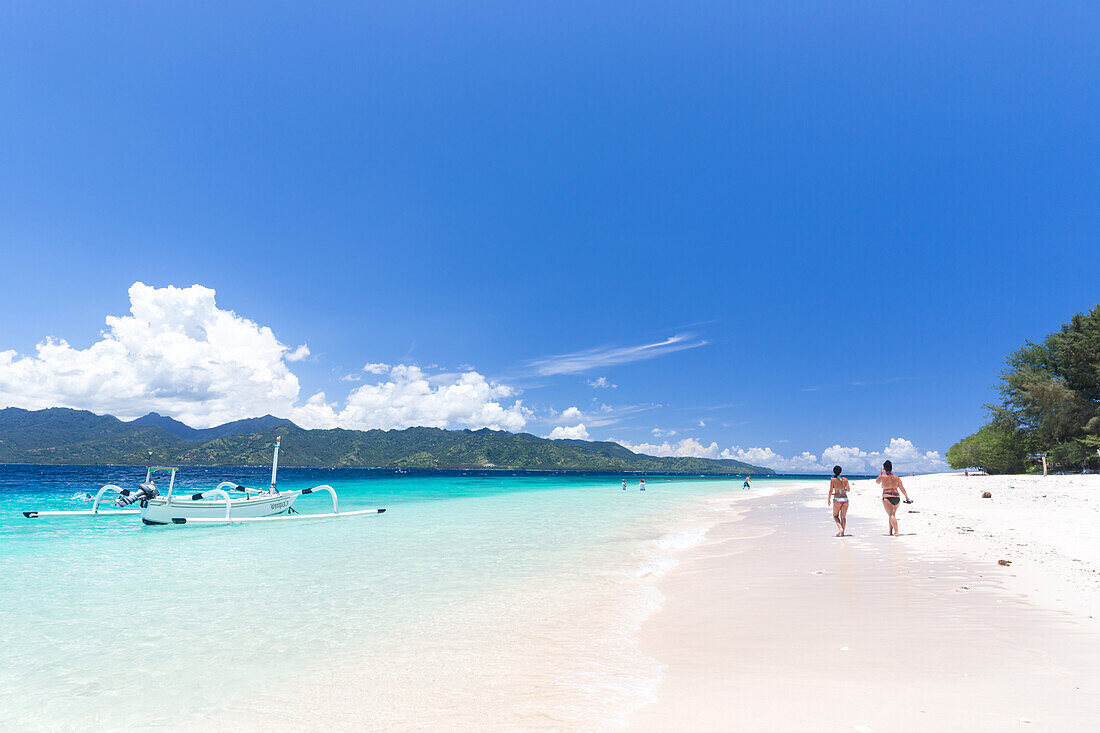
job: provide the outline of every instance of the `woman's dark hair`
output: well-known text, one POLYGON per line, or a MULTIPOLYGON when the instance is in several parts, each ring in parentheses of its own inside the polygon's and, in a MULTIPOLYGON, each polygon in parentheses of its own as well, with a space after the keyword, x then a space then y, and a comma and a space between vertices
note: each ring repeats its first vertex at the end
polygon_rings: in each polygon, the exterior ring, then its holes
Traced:
POLYGON ((833 468, 833 472, 834 476, 839 477, 842 471, 842 470, 841 466, 837 465, 836 464, 833 468))
POLYGON ((890 460, 886 460, 883 464, 883 466, 884 470, 888 473, 892 473, 892 463, 890 460))

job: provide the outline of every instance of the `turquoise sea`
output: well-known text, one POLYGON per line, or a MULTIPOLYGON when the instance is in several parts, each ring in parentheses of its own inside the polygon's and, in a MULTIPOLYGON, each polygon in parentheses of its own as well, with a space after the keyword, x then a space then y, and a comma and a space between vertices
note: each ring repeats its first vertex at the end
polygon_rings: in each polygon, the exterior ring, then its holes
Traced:
MULTIPOLYGON (((88 508, 72 495, 110 483, 131 487, 144 478, 144 468, 0 466, 0 729, 316 729, 606 729, 625 722, 630 712, 654 697, 662 666, 636 649, 634 631, 662 602, 654 580, 676 564, 676 552, 695 543, 738 499, 781 488, 788 479, 755 480, 752 491, 740 491, 741 479, 646 477, 647 492, 638 492, 636 476, 622 492, 619 476, 476 474, 396 474, 389 471, 280 469, 280 489, 301 488, 326 483, 338 489, 342 509, 385 507, 388 513, 343 519, 232 526, 145 527, 136 516, 25 520, 21 510, 88 508)), ((177 485, 196 491, 229 479, 262 488, 269 473, 263 468, 183 468, 177 485)), ((301 497, 295 507, 304 513, 328 511, 327 495, 301 497)))

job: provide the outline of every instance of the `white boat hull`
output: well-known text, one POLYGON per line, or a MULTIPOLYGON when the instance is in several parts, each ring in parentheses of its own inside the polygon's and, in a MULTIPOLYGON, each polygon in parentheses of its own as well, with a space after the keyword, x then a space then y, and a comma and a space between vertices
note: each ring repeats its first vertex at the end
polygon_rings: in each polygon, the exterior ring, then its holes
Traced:
MULTIPOLYGON (((151 499, 141 509, 142 521, 146 524, 171 524, 178 519, 212 519, 225 520, 227 516, 226 500, 219 498, 192 500, 189 495, 174 496, 169 501, 162 498, 151 499)), ((229 503, 229 516, 234 519, 266 517, 287 513, 301 492, 296 491, 248 498, 231 499, 229 503)))

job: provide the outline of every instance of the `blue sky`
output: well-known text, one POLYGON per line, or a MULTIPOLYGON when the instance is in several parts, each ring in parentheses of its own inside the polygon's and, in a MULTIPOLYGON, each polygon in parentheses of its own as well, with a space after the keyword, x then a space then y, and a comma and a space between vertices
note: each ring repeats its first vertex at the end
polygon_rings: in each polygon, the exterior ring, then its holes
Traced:
POLYGON ((1100 214, 1100 9, 1094 3, 776 3, 335 4, 7 4, 0 28, 0 312, 0 401, 25 407, 58 404, 137 414, 159 407, 197 423, 273 406, 320 424, 491 424, 540 434, 584 424, 588 436, 687 452, 767 449, 787 460, 804 453, 862 461, 898 437, 915 445, 914 467, 980 425, 1004 354, 1096 303, 1100 214), (104 318, 128 316, 136 282, 142 317, 111 330, 104 318), (252 353, 210 343, 215 321, 252 353), (35 354, 46 337, 66 340, 69 350, 35 354))

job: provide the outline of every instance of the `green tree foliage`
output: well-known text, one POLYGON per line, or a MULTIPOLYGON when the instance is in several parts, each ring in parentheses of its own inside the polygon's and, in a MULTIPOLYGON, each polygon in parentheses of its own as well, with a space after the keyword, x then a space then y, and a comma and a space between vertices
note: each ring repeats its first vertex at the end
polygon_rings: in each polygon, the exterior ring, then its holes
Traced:
POLYGON ((1048 345, 1051 350, 1057 373, 1080 398, 1095 407, 1100 406, 1100 305, 1096 305, 1088 314, 1077 314, 1055 334, 1048 339, 1048 345))
POLYGON ((946 455, 949 465, 955 468, 980 467, 991 473, 1021 473, 1026 469, 1025 451, 1015 431, 1001 427, 996 424, 991 424, 982 428, 976 433, 963 439, 949 448, 946 455))
POLYGON ((948 462, 953 467, 980 466, 991 472, 1021 471, 1026 453, 1046 452, 1050 463, 1059 467, 1076 468, 1100 464, 1096 451, 1100 446, 1100 308, 1100 304, 1084 314, 1077 314, 1057 332, 1050 335, 1041 344, 1029 343, 1008 355, 999 388, 1002 403, 990 406, 991 422, 977 433, 955 444, 948 452, 948 462))

